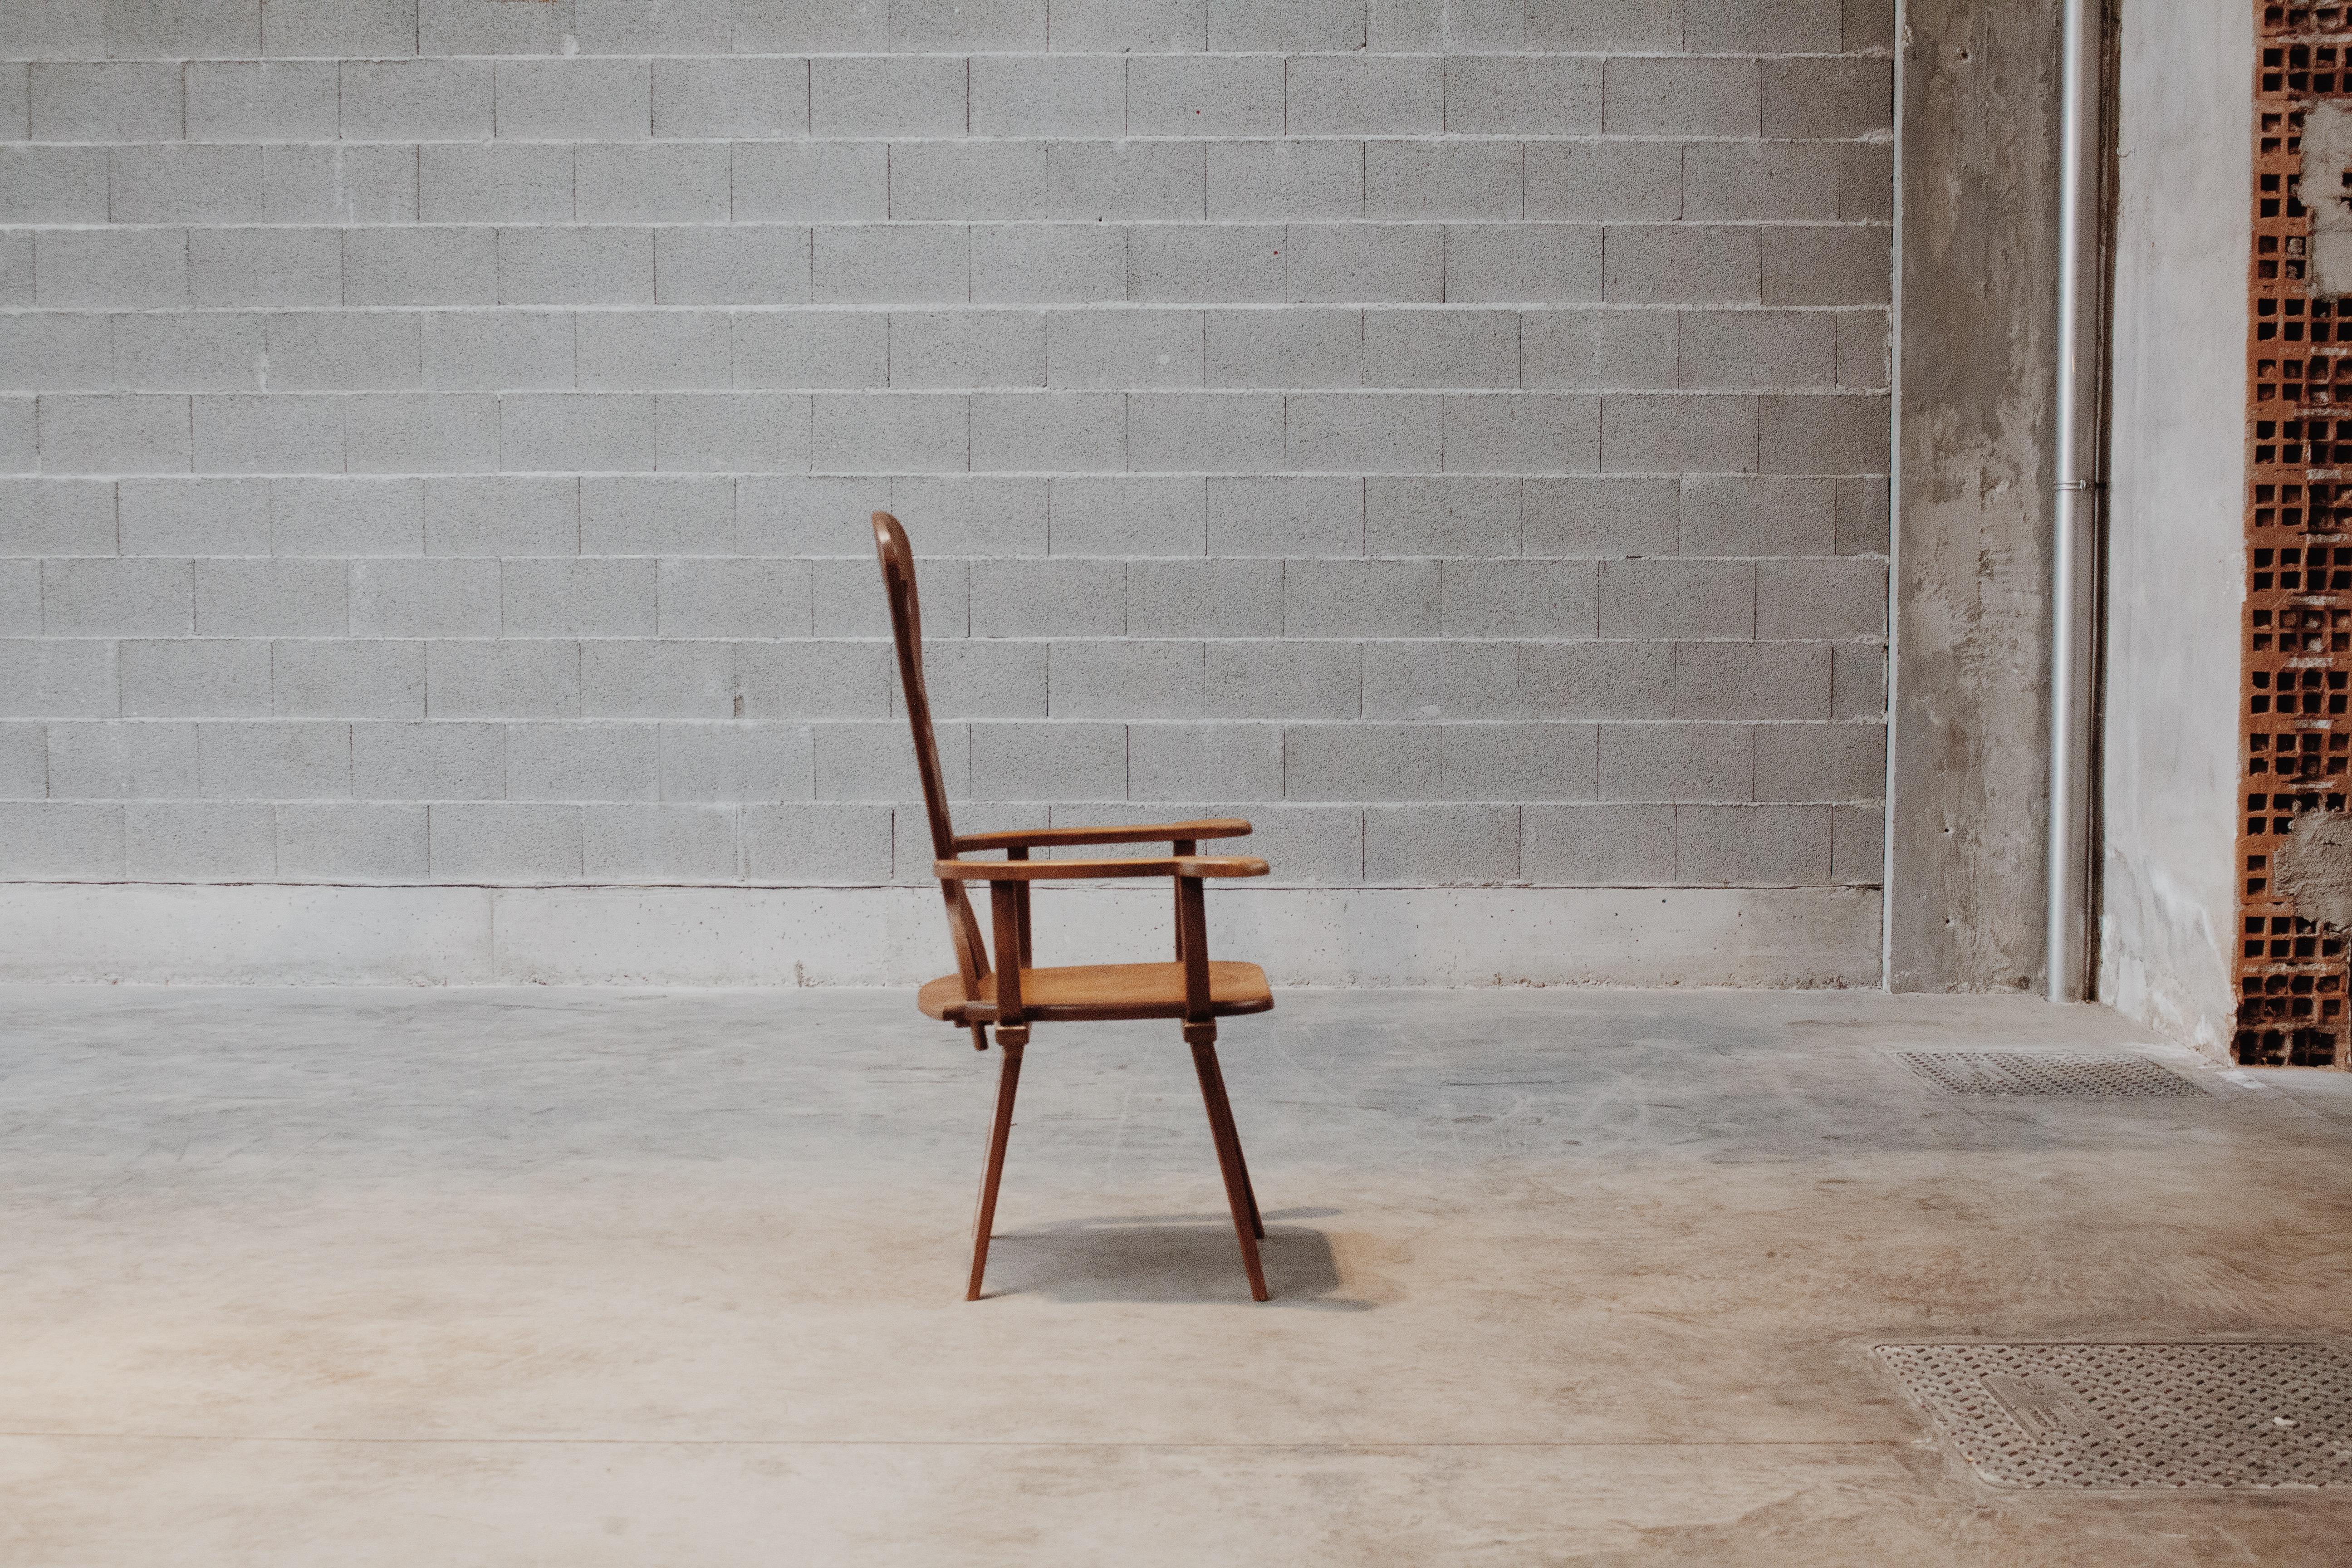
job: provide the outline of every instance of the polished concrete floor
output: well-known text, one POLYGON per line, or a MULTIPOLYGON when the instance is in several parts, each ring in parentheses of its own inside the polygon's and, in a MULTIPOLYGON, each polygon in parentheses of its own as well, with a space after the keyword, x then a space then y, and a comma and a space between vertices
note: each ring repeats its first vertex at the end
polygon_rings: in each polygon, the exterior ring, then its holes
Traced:
POLYGON ((2352 1075, 2232 1073, 2147 1045, 2211 1091, 2193 1100, 1973 1100, 1937 1092, 1894 1058, 1901 1047, 2111 1049, 2147 1039, 2111 1013, 2017 999, 1900 999, 1863 993, 1297 993, 1226 1031, 1226 1068, 1268 1224, 1269 1304, 1248 1301, 1187 1056, 1170 1025, 1042 1027, 1030 1049, 987 1300, 962 1301, 967 1226, 995 1062, 892 993, 204 990, 0 991, 0 1563, 32 1565, 754 1564, 2345 1563, 2352 1559, 2352 1491, 2128 1497, 2003 1493, 1975 1481, 1882 1377, 1868 1349, 1885 1339, 2352 1337, 2352 1075))

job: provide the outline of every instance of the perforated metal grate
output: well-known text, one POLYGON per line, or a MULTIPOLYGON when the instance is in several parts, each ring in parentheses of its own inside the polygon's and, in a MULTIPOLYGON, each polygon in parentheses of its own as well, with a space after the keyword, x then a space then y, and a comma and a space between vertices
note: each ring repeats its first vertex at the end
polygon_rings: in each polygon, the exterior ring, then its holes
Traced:
POLYGON ((1981 1096, 2042 1096, 2091 1098, 2202 1097, 2205 1091, 2193 1081, 2136 1057, 2058 1057, 2013 1052, 1904 1052, 1898 1056, 1912 1070, 1940 1088, 1959 1094, 1981 1096))
POLYGON ((2022 1344, 1879 1345, 1876 1351, 1908 1395, 1987 1482, 2006 1487, 2110 1489, 2201 1489, 2352 1487, 2352 1357, 2321 1343, 2022 1344))

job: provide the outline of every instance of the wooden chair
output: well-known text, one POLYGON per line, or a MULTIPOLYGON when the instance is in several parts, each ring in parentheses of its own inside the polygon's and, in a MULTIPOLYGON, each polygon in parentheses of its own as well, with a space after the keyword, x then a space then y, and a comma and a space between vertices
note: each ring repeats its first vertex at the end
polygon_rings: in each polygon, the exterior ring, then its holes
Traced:
POLYGON ((1246 836, 1252 826, 1234 818, 1140 826, 1076 827, 957 835, 950 823, 928 701, 914 561, 905 531, 893 515, 877 511, 872 521, 957 971, 922 985, 918 1005, 926 1016, 970 1029, 975 1049, 986 1050, 990 1025, 1003 1056, 976 1224, 967 1300, 980 1299, 1023 1056, 1033 1022, 1176 1019, 1192 1051, 1253 1298, 1268 1299, 1256 1243, 1264 1230, 1214 1047, 1217 1017, 1269 1011, 1274 999, 1259 965, 1209 960, 1202 902, 1203 879, 1264 876, 1269 869, 1263 858, 1196 855, 1198 841, 1246 836), (1033 966, 1029 889, 1038 880, 1142 877, 1174 879, 1175 960, 1169 963, 1038 968, 1033 966), (1033 847, 1160 842, 1171 846, 1165 858, 1035 860, 1033 847), (964 888, 969 882, 988 882, 996 962, 994 969, 964 888), (965 853, 1003 850, 1003 860, 967 859, 965 853))

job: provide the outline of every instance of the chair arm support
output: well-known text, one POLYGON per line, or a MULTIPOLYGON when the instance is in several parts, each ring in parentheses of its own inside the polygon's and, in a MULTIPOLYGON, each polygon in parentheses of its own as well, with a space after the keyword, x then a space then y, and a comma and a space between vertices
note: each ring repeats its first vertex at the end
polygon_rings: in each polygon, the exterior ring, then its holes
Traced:
POLYGON ((1123 826, 1077 826, 1005 831, 956 836, 953 844, 958 852, 1025 847, 1064 847, 1079 845, 1192 841, 1245 837, 1252 833, 1252 825, 1244 819, 1212 819, 1180 823, 1123 826))
POLYGON ((1046 879, 1088 879, 1160 877, 1227 879, 1267 876, 1270 868, 1264 859, 1253 857, 1191 857, 1114 858, 1095 860, 935 860, 934 874, 943 881, 1022 882, 1046 879))

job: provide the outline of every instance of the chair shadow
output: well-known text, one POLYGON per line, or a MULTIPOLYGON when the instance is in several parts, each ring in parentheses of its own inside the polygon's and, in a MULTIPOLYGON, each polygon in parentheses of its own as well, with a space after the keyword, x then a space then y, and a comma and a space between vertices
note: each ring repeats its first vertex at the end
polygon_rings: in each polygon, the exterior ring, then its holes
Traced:
MULTIPOLYGON (((1248 1303, 1250 1297, 1232 1220, 1225 1213, 1081 1218, 997 1234, 991 1244, 986 1297, 1034 1293, 1058 1302, 1248 1303)), ((1338 1297, 1340 1277, 1328 1239, 1322 1232, 1295 1222, 1336 1215, 1331 1209, 1291 1209, 1265 1213, 1265 1236, 1258 1244, 1272 1305, 1319 1310, 1360 1311, 1373 1310, 1377 1303, 1338 1297)))

